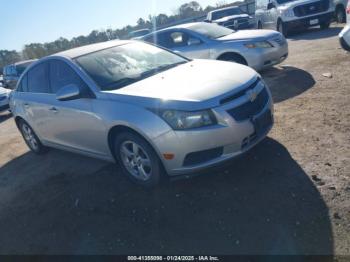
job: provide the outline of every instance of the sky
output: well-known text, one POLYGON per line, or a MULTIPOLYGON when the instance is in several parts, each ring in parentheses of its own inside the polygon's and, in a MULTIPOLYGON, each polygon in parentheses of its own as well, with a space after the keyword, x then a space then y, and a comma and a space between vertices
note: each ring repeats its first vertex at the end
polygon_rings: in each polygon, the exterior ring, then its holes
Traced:
MULTIPOLYGON (((181 4, 192 1, 190 0, 0 0, 0 49, 15 50, 20 51, 25 44, 34 43, 40 43, 53 41, 62 36, 68 39, 76 36, 89 34, 93 30, 106 29, 110 28, 114 29, 121 28, 129 24, 136 25, 136 21, 141 17, 145 19, 151 14, 165 13, 170 16, 181 4)), ((204 8, 208 5, 215 5, 219 0, 197 0, 204 8)))

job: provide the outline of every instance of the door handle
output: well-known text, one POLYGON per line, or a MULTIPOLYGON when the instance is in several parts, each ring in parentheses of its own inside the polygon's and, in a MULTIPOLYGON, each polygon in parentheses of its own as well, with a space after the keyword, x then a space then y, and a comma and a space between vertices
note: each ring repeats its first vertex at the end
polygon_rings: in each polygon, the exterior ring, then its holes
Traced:
POLYGON ((58 112, 57 108, 53 107, 52 106, 49 110, 53 112, 53 113, 57 113, 58 112))

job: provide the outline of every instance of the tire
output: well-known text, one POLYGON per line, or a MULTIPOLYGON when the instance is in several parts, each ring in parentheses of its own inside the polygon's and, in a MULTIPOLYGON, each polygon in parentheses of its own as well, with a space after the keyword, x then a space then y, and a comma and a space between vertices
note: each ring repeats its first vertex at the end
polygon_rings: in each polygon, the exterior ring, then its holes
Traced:
POLYGON ((328 29, 330 26, 330 21, 326 21, 328 22, 323 22, 320 24, 320 28, 323 30, 328 29))
POLYGON ((28 123, 27 123, 23 120, 22 119, 19 123, 19 128, 22 135, 27 145, 30 149, 30 150, 36 154, 43 154, 47 152, 47 147, 43 146, 41 142, 33 130, 28 123))
POLYGON ((259 29, 263 29, 262 24, 259 20, 257 28, 259 29))
POLYGON ((345 23, 346 21, 346 15, 345 10, 342 6, 338 6, 336 9, 336 13, 335 14, 337 23, 345 23))
POLYGON ((278 19, 277 26, 277 31, 281 33, 283 36, 287 37, 289 32, 287 31, 289 31, 287 26, 283 21, 279 20, 278 19))
POLYGON ((221 56, 220 56, 218 60, 222 61, 233 62, 244 65, 247 65, 247 63, 245 59, 241 56, 237 54, 231 53, 227 53, 229 54, 225 54, 221 56))
POLYGON ((114 154, 118 161, 122 169, 124 174, 132 181, 137 184, 146 187, 153 187, 159 184, 162 174, 162 166, 159 158, 153 148, 149 145, 147 141, 138 135, 130 132, 123 132, 116 137, 114 143, 114 154))

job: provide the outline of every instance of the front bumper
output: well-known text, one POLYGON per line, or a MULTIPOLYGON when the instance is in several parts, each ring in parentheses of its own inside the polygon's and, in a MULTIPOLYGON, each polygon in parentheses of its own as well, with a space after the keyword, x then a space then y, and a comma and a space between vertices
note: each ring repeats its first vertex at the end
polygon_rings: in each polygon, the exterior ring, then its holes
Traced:
POLYGON ((326 13, 317 15, 309 16, 304 18, 300 18, 295 20, 285 22, 285 26, 286 25, 288 29, 306 27, 310 27, 319 25, 323 23, 328 23, 332 20, 334 12, 330 12, 326 13), (311 24, 311 20, 316 20, 317 18, 318 22, 313 24, 311 24))
MULTIPOLYGON (((272 127, 273 123, 273 106, 270 92, 267 89, 268 95, 268 99, 263 109, 254 117, 259 117, 263 115, 269 114, 271 118, 271 123, 266 126, 263 131, 257 134, 256 129, 251 119, 246 119, 242 121, 235 120, 228 111, 232 109, 248 103, 248 99, 245 95, 233 101, 212 109, 218 120, 218 124, 214 126, 194 130, 182 131, 171 131, 155 139, 154 144, 157 148, 157 152, 167 152, 172 153, 176 156, 171 160, 162 159, 166 172, 171 176, 187 174, 200 171, 207 168, 218 165, 238 156, 249 150, 265 138, 272 127), (213 152, 217 149, 221 149, 221 153, 210 158, 202 155, 199 160, 191 164, 186 163, 188 156, 195 152, 213 152)), ((265 87, 261 81, 255 88, 256 92, 261 92, 265 87)))
POLYGON ((271 48, 258 48, 255 50, 248 50, 251 52, 247 52, 245 56, 249 66, 253 68, 257 71, 259 71, 273 66, 282 63, 288 56, 288 43, 285 41, 282 45, 275 43, 271 40, 272 41, 268 40, 270 42, 275 46, 271 48))
POLYGON ((348 51, 350 51, 350 25, 346 25, 339 35, 339 40, 342 47, 344 49, 348 51))

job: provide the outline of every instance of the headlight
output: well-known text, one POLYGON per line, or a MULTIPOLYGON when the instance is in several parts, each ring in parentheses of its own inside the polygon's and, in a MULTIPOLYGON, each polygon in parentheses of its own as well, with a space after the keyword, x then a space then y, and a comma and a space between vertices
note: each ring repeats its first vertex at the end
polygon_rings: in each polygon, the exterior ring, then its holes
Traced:
POLYGON ((285 17, 294 17, 294 13, 293 9, 285 9, 283 10, 284 9, 280 10, 280 14, 285 17))
POLYGON ((259 42, 255 42, 247 44, 244 45, 248 48, 269 48, 273 47, 273 45, 266 41, 263 41, 259 42))
POLYGON ((213 113, 209 110, 191 112, 185 111, 167 110, 160 112, 160 115, 172 128, 176 130, 180 130, 196 128, 213 125, 217 123, 216 119, 213 113))

